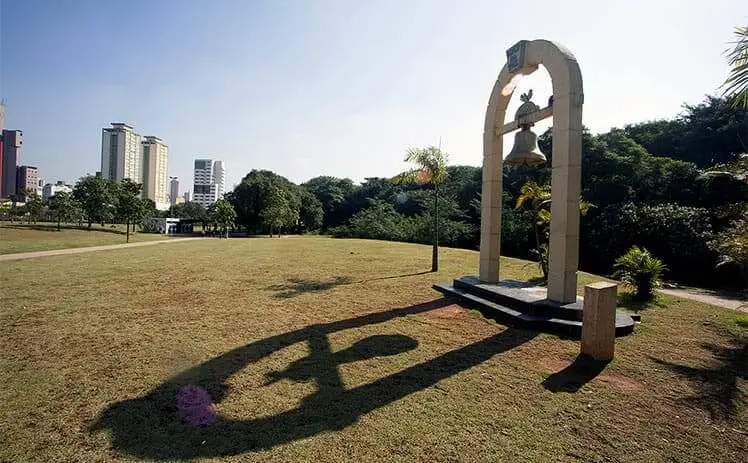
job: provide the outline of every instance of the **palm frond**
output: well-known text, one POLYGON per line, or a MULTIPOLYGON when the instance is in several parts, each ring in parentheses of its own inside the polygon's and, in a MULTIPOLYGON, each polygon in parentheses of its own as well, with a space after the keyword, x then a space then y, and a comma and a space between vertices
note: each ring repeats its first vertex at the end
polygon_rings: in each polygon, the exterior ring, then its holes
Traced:
POLYGON ((730 73, 728 77, 722 85, 723 91, 723 96, 733 97, 734 99, 732 104, 737 107, 741 106, 748 109, 748 27, 736 27, 735 32, 736 39, 731 43, 732 47, 726 51, 728 63, 731 67, 730 73))

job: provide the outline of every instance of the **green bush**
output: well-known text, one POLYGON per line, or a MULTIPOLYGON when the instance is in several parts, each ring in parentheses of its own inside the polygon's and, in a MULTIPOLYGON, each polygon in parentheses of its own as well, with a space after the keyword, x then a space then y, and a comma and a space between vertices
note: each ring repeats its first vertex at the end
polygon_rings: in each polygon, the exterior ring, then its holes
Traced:
POLYGON ((614 277, 620 279, 625 283, 636 288, 636 297, 640 299, 650 299, 653 295, 653 289, 660 285, 663 273, 666 269, 664 264, 647 250, 634 245, 622 256, 616 259, 614 266, 614 277))

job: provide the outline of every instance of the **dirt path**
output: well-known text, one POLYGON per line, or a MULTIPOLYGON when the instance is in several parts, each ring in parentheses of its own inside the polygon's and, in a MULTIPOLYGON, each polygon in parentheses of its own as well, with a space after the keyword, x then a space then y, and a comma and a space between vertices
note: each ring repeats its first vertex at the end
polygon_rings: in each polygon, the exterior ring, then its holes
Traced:
POLYGON ((0 255, 0 262, 21 260, 53 256, 84 253, 133 247, 151 246, 153 245, 182 242, 201 239, 200 237, 191 237, 189 238, 180 238, 130 243, 87 247, 62 249, 10 254, 0 255))
POLYGON ((700 302, 716 306, 744 312, 748 314, 748 301, 745 297, 737 293, 726 293, 694 288, 686 289, 660 289, 659 292, 671 296, 700 302))

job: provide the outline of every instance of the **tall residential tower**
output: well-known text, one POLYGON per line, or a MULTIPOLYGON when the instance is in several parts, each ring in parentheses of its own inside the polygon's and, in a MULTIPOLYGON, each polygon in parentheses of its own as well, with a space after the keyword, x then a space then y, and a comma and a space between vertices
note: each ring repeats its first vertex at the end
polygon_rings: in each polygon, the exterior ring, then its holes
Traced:
POLYGON ((118 181, 127 178, 137 183, 143 183, 143 159, 141 147, 141 136, 135 132, 132 126, 122 123, 111 123, 111 127, 102 129, 101 174, 103 178, 118 181))
POLYGON ((162 142, 160 138, 153 136, 146 136, 142 142, 143 168, 143 197, 150 199, 156 203, 156 207, 161 210, 168 208, 168 146, 162 142))

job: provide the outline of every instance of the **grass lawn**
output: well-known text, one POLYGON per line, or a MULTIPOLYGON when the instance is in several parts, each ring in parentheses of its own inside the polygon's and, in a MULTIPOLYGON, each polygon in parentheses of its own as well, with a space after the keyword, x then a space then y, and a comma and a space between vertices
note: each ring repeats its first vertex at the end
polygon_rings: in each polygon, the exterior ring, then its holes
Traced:
MULTIPOLYGON (((126 240, 124 225, 117 225, 113 228, 109 226, 103 227, 95 226, 90 230, 76 229, 77 225, 66 225, 61 231, 57 231, 56 224, 47 223, 31 224, 26 224, 3 222, 0 226, 0 254, 7 254, 104 245, 117 244, 124 244, 126 240)), ((164 235, 144 233, 131 233, 129 242, 147 241, 151 240, 168 239, 164 235)))
MULTIPOLYGON (((575 369, 578 342, 500 325, 441 299, 430 284, 477 272, 478 253, 443 248, 441 272, 431 275, 429 246, 370 241, 294 237, 283 239, 200 240, 152 248, 134 248, 6 263, 0 277, 0 461, 109 461, 113 460, 288 461, 639 461, 744 461, 748 450, 748 413, 746 409, 746 329, 734 312, 670 298, 642 312, 643 324, 630 336, 617 340, 617 359, 595 378, 575 369), (190 383, 207 389, 220 415, 215 424, 200 429, 180 422, 176 405, 177 390, 190 383)), ((505 258, 502 274, 516 279, 537 276, 534 264, 505 258)), ((598 279, 584 274, 581 284, 598 279)))

